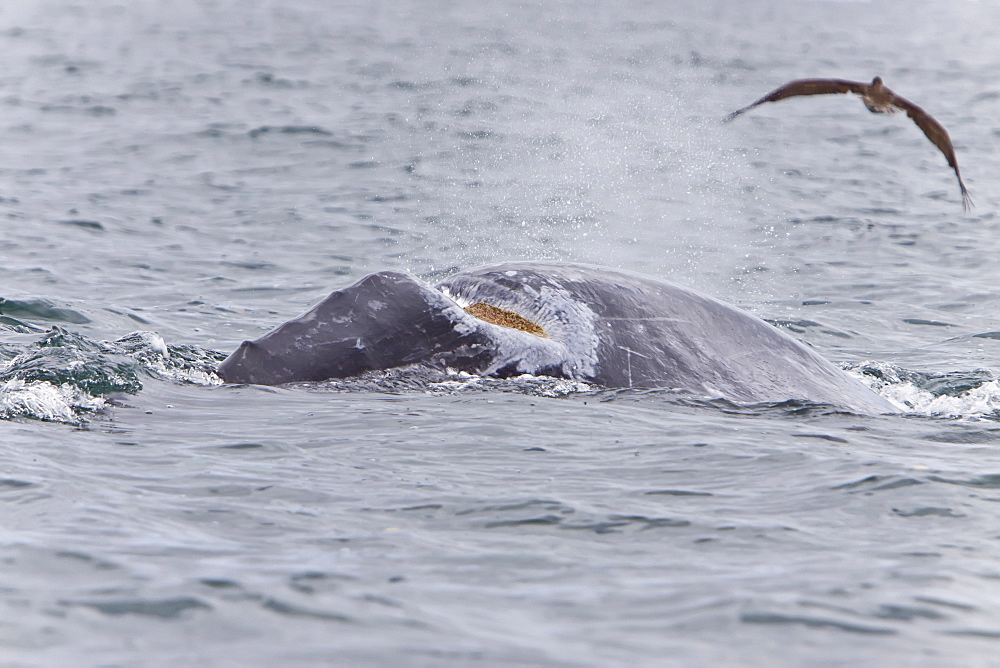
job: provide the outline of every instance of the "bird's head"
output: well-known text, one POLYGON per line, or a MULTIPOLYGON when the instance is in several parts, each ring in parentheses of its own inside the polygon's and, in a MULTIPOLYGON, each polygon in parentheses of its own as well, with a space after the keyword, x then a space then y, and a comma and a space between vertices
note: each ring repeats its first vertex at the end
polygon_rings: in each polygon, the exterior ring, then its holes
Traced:
POLYGON ((883 83, 883 82, 880 76, 875 76, 873 80, 872 81, 871 85, 877 88, 882 87, 883 83))

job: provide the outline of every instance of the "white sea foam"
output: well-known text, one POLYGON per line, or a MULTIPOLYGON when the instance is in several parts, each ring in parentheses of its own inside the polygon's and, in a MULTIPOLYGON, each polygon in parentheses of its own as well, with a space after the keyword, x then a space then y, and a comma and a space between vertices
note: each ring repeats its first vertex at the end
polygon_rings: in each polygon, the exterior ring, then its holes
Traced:
POLYGON ((76 423, 80 421, 77 410, 96 410, 106 406, 105 400, 99 397, 93 397, 68 383, 57 386, 46 381, 27 381, 12 379, 0 386, 0 417, 7 419, 15 417, 26 417, 43 420, 76 423))
POLYGON ((559 397, 577 393, 593 391, 597 387, 586 382, 575 380, 525 374, 509 378, 492 378, 448 369, 449 379, 428 384, 429 392, 436 394, 452 394, 468 390, 512 391, 546 397, 559 397))
POLYGON ((993 380, 956 396, 946 395, 937 396, 910 383, 903 383, 896 385, 889 385, 881 390, 881 394, 895 403, 902 405, 908 412, 924 415, 946 417, 982 417, 1000 414, 1000 382, 993 380))
POLYGON ((223 385, 222 379, 204 365, 186 363, 182 356, 172 356, 168 346, 160 334, 150 331, 136 331, 113 342, 103 342, 106 345, 129 354, 147 370, 158 377, 201 385, 223 385))
POLYGON ((936 394, 920 387, 892 365, 876 362, 870 362, 846 370, 898 407, 901 412, 936 417, 964 417, 968 418, 993 417, 1000 415, 1000 382, 996 379, 987 381, 978 386, 958 394, 936 394), (861 372, 862 368, 877 368, 880 377, 861 372))
POLYGON ((170 363, 169 359, 161 357, 146 357, 139 360, 148 371, 161 378, 201 385, 221 385, 225 382, 215 373, 207 369, 192 365, 185 365, 170 363))

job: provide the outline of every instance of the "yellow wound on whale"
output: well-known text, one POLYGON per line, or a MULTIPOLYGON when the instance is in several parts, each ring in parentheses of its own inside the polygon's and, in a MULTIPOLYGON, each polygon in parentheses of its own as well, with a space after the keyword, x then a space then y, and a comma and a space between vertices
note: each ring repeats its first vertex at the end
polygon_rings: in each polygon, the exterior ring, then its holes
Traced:
POLYGON ((527 332, 543 338, 548 338, 548 335, 542 327, 518 314, 483 302, 478 302, 467 306, 464 310, 474 316, 490 323, 527 332))

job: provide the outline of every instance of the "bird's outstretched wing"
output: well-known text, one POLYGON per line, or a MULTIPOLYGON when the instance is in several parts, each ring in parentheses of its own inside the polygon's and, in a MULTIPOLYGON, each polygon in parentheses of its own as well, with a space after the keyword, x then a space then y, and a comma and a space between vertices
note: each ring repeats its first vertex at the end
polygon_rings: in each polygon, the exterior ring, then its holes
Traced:
POLYGON ((803 79, 792 81, 776 89, 753 103, 726 116, 724 122, 730 121, 747 111, 763 103, 777 101, 790 97, 826 94, 835 94, 852 93, 861 94, 868 88, 869 84, 851 81, 835 79, 803 79))
POLYGON ((964 209, 968 212, 973 204, 970 196, 961 176, 955 152, 948 132, 939 122, 917 105, 892 92, 890 99, 893 105, 906 113, 924 133, 927 137, 944 155, 956 174, 959 183, 962 196, 964 209))

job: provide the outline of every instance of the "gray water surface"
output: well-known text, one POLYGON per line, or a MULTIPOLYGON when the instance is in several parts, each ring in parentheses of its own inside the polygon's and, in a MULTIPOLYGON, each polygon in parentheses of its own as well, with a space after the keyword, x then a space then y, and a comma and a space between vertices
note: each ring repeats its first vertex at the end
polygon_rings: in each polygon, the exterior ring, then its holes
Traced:
POLYGON ((999 290, 1000 8, 988 2, 912 3, 549 3, 73 2, 50 0, 0 6, 0 142, 0 518, 0 665, 995 665, 1000 641, 999 290), (747 407, 668 391, 612 390, 545 378, 494 380, 457 375, 430 381, 388 372, 353 381, 272 388, 220 386, 210 370, 222 356, 373 270, 401 269, 431 281, 484 263, 523 259, 589 262, 657 275, 734 303, 784 328, 900 405, 899 415, 860 416, 798 402, 747 407), (873 116, 853 97, 804 98, 763 106, 727 125, 720 118, 792 78, 820 76, 867 80, 877 74, 948 127, 976 207, 966 215, 947 162, 906 116, 873 116))

